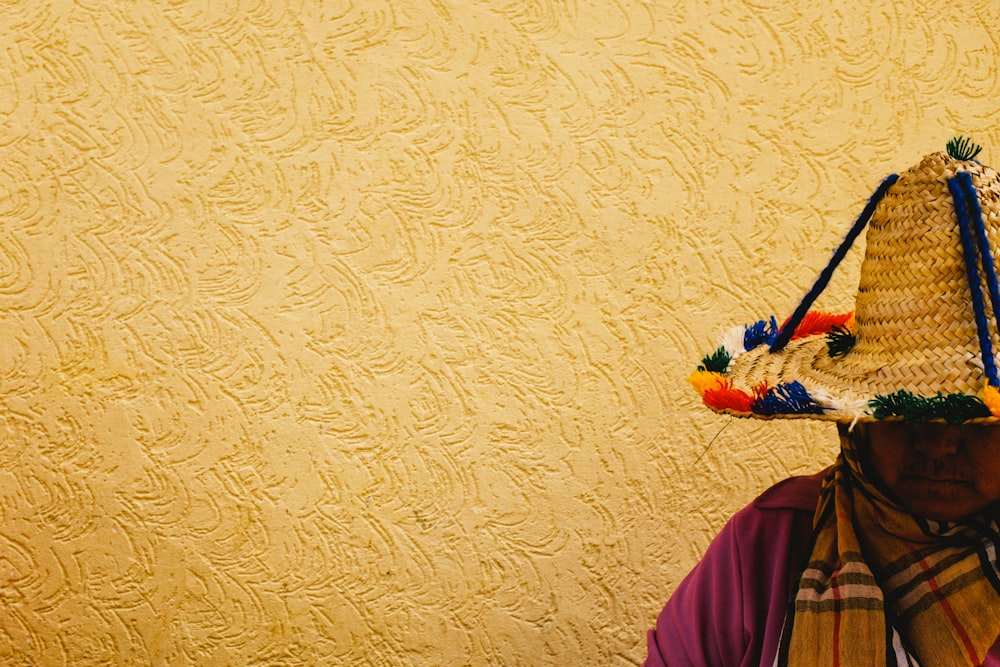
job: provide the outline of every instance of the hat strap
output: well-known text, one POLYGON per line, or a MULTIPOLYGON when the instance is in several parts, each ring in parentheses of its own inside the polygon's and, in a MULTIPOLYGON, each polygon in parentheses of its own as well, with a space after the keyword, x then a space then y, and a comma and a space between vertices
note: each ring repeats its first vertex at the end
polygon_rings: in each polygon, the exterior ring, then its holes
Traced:
POLYGON ((783 349, 790 340, 795 331, 819 294, 825 289, 829 282, 835 269, 843 259, 872 216, 876 206, 886 193, 889 188, 898 178, 898 174, 891 174, 878 187, 844 239, 835 251, 830 261, 820 274, 814 285, 804 297, 794 312, 783 325, 768 349, 771 353, 777 352, 783 349))
POLYGON ((993 353, 992 341, 977 264, 981 263, 995 319, 1000 332, 1000 287, 977 195, 971 176, 968 172, 961 172, 947 181, 953 198, 960 234, 983 365, 984 373, 990 386, 1000 387, 1000 383, 993 353))

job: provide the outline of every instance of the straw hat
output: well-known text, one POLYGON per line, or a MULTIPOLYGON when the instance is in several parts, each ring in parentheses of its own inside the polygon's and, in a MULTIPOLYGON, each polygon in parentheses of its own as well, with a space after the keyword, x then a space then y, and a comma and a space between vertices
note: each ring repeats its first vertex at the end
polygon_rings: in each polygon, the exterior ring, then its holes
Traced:
POLYGON ((992 248, 1000 248, 1000 174, 973 159, 980 149, 966 138, 948 141, 947 151, 928 155, 912 168, 884 180, 801 304, 781 327, 773 316, 730 331, 690 378, 705 404, 719 412, 758 418, 801 417, 847 422, 902 419, 959 423, 1000 421, 1000 388, 995 351, 1000 351, 1000 293, 992 248), (809 310, 843 256, 867 224, 866 249, 853 313, 829 314, 809 310))

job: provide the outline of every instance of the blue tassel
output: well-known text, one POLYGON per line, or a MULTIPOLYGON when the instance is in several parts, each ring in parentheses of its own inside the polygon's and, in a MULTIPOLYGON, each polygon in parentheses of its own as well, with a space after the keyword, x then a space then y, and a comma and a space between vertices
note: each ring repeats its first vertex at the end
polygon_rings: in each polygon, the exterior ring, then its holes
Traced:
POLYGON ((777 385, 755 400, 751 407, 753 413, 763 415, 792 414, 820 414, 825 410, 815 402, 802 384, 796 381, 777 385))
POLYGON ((752 324, 747 326, 744 335, 744 350, 749 351, 765 343, 770 344, 774 339, 778 331, 778 326, 775 316, 771 315, 770 320, 760 320, 752 324))

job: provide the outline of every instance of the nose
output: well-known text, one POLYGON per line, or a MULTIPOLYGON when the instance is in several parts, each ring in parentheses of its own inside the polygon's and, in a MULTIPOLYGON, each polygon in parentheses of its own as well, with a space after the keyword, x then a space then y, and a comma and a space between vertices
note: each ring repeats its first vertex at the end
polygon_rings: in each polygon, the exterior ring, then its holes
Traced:
POLYGON ((951 425, 927 424, 925 428, 915 430, 911 443, 914 448, 929 457, 936 458, 956 454, 962 447, 964 435, 960 427, 951 425))

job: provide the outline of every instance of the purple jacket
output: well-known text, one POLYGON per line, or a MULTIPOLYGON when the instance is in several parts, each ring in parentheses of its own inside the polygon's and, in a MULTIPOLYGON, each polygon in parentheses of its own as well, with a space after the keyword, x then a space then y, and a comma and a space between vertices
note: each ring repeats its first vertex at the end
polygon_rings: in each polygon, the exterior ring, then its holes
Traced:
MULTIPOLYGON (((748 667, 755 666, 772 667, 777 650, 788 600, 807 558, 814 512, 825 470, 812 476, 789 478, 770 488, 732 518, 711 544, 702 560, 680 584, 659 615, 655 629, 649 631, 646 667, 678 666, 748 667)), ((1000 667, 1000 641, 999 637, 986 656, 983 667, 1000 667)))
POLYGON ((775 657, 789 597, 807 557, 814 514, 825 470, 812 476, 789 478, 770 488, 732 518, 710 545, 704 557, 677 588, 658 617, 655 630, 649 630, 646 667, 711 666, 728 667, 772 666, 775 657))

